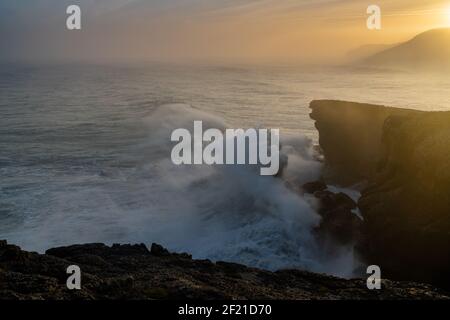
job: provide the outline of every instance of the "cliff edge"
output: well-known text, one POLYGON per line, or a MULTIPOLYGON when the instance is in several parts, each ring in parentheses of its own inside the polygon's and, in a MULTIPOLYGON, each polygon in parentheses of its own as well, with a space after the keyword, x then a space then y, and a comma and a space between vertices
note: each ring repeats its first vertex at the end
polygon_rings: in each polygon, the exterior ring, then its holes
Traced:
POLYGON ((358 205, 364 219, 359 248, 367 263, 380 265, 385 275, 389 278, 430 282, 446 288, 450 288, 450 112, 424 112, 348 102, 336 101, 313 101, 311 105, 312 111, 311 117, 316 120, 326 164, 325 179, 344 184, 364 183, 358 205))
POLYGON ((367 182, 373 178, 377 171, 384 148, 382 143, 383 127, 387 118, 391 116, 409 116, 419 114, 423 112, 388 107, 376 105, 332 100, 317 100, 311 102, 310 107, 312 111, 310 115, 312 119, 316 121, 315 125, 319 132, 319 143, 325 158, 324 176, 327 181, 345 186, 350 186, 357 183, 367 182))

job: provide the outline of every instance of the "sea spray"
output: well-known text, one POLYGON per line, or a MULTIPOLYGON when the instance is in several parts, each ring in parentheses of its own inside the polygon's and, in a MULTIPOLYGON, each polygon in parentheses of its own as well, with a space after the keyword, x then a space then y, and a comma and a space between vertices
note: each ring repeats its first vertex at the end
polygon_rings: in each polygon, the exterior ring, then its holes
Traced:
POLYGON ((189 252, 196 258, 232 261, 272 270, 287 268, 297 268, 343 276, 352 276, 354 264, 351 248, 339 248, 334 255, 325 254, 316 240, 313 230, 320 222, 320 216, 316 213, 314 200, 305 198, 286 186, 287 182, 298 185, 319 178, 321 166, 315 159, 311 141, 303 136, 281 136, 281 157, 288 158, 281 178, 259 176, 259 169, 252 166, 210 166, 206 165, 179 167, 172 163, 170 156, 173 145, 170 141, 170 135, 174 128, 183 128, 197 120, 202 120, 204 127, 224 129, 228 127, 222 118, 181 104, 160 106, 148 115, 136 129, 146 133, 144 139, 126 147, 126 152, 115 157, 114 165, 104 166, 98 174, 86 173, 63 190, 53 190, 50 210, 47 214, 28 218, 21 228, 4 235, 9 241, 34 250, 42 251, 50 247, 78 243, 96 242, 115 243, 158 242, 171 250, 189 252))
POLYGON ((226 129, 224 134, 220 129, 213 128, 203 131, 203 124, 201 120, 197 120, 193 122, 193 134, 186 128, 179 128, 174 130, 171 135, 171 142, 178 142, 173 148, 171 154, 171 158, 174 165, 200 165, 204 164, 211 165, 261 165, 260 174, 267 176, 276 176, 279 172, 280 155, 279 134, 279 129, 270 129, 270 134, 268 129, 226 129))

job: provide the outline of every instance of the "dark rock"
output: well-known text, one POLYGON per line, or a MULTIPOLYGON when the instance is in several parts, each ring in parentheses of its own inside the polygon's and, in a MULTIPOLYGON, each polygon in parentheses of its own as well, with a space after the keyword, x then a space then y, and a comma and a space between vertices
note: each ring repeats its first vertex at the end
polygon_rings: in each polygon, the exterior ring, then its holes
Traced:
MULTIPOLYGON (((325 179, 338 181, 344 184, 365 183, 358 206, 364 219, 358 250, 369 264, 379 265, 386 276, 394 279, 430 282, 446 288, 450 288, 450 119, 450 112, 425 112, 371 105, 337 101, 315 101, 311 103, 312 111, 311 117, 316 120, 316 126, 319 130, 321 147, 324 153, 326 166, 325 179)), ((322 203, 333 202, 324 195, 322 203)))
POLYGON ((357 217, 354 213, 349 210, 340 208, 335 210, 327 212, 316 231, 322 236, 332 239, 336 241, 340 244, 350 244, 359 239, 362 223, 361 219, 357 217))
POLYGON ((85 254, 97 255, 101 255, 106 252, 107 246, 103 244, 94 243, 96 244, 79 245, 75 245, 50 249, 46 251, 46 254, 49 255, 61 258, 85 254))
POLYGON ((311 182, 307 183, 302 186, 302 190, 306 193, 313 194, 318 191, 323 191, 327 189, 327 185, 322 181, 314 181, 316 182, 311 182))
POLYGON ((192 259, 192 255, 187 253, 181 253, 177 255, 184 259, 188 259, 188 260, 192 259))
POLYGON ((337 209, 343 209, 352 210, 357 208, 357 205, 355 201, 347 195, 343 193, 334 193, 330 191, 318 191, 313 194, 319 201, 319 212, 322 216, 326 216, 330 211, 334 211, 337 209))
POLYGON ((370 180, 375 175, 383 149, 381 139, 383 132, 383 124, 388 117, 394 115, 401 115, 422 114, 422 112, 374 105, 342 101, 326 100, 311 101, 311 119, 316 120, 315 125, 319 132, 319 143, 325 159, 325 166, 323 175, 327 183, 336 184, 344 186, 351 186, 357 183, 370 180))
POLYGON ((322 217, 321 223, 316 229, 317 234, 324 239, 331 239, 338 242, 337 244, 349 244, 355 241, 359 238, 362 221, 357 215, 351 211, 357 207, 355 202, 350 197, 343 193, 334 193, 330 191, 318 191, 313 194, 319 201, 319 213, 322 217))
POLYGON ((26 257, 27 253, 23 252, 20 248, 20 247, 12 245, 4 245, 6 246, 2 246, 2 251, 0 257, 0 261, 5 260, 3 261, 14 260, 26 260, 26 257))
POLYGON ((368 291, 365 279, 348 280, 296 270, 286 270, 275 272, 260 270, 233 263, 221 262, 215 264, 208 260, 193 260, 181 254, 173 254, 158 245, 154 245, 155 252, 163 255, 146 254, 141 245, 135 246, 110 246, 94 244, 73 246, 48 250, 53 253, 64 256, 64 258, 22 251, 15 246, 0 246, 0 256, 4 257, 0 262, 0 299, 33 299, 64 300, 169 299, 291 299, 303 300, 312 299, 409 299, 450 299, 448 295, 429 285, 383 280, 382 290, 368 291), (66 268, 78 259, 82 274, 82 290, 69 291, 66 287, 66 268), (15 253, 3 255, 6 251, 15 253))
POLYGON ((222 271, 223 269, 225 273, 238 275, 239 273, 247 271, 247 267, 245 265, 234 263, 226 262, 222 261, 218 261, 217 263, 216 261, 216 265, 222 268, 222 271))
POLYGON ((143 255, 150 254, 150 252, 145 244, 141 244, 131 245, 127 244, 127 245, 114 244, 112 248, 113 248, 115 253, 117 254, 124 255, 124 254, 129 255, 143 255))
POLYGON ((376 174, 370 182, 369 187, 364 190, 358 204, 365 219, 364 228, 364 237, 361 245, 362 251, 368 261, 381 261, 380 265, 385 268, 385 274, 397 279, 409 279, 434 283, 449 289, 450 285, 450 112, 429 112, 420 116, 392 117, 385 122, 382 140, 384 151, 376 174))
POLYGON ((160 245, 153 243, 151 247, 151 254, 155 256, 166 256, 170 255, 170 252, 166 249, 160 245))

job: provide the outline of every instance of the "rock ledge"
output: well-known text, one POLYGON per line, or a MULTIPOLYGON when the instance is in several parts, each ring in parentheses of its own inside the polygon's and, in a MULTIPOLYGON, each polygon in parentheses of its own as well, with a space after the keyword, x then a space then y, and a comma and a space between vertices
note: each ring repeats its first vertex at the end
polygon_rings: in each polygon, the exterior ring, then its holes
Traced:
POLYGON ((43 300, 74 300, 79 299, 94 300, 127 299, 270 299, 308 300, 313 299, 450 299, 447 294, 429 285, 383 280, 383 290, 371 291, 367 289, 365 280, 361 279, 348 280, 296 270, 285 270, 272 272, 256 269, 233 263, 221 262, 214 263, 208 260, 193 260, 190 255, 171 253, 161 246, 153 244, 150 251, 145 245, 114 245, 110 247, 103 244, 88 244, 50 249, 44 254, 23 251, 18 247, 0 240, 0 299, 43 300), (82 273, 82 289, 71 291, 66 288, 67 267, 74 264, 80 266, 82 273))

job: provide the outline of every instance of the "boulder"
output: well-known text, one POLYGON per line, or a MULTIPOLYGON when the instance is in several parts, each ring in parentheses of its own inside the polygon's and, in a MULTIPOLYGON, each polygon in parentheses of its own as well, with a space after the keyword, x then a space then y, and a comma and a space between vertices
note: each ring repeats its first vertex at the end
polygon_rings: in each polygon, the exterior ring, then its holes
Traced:
POLYGON ((309 182, 303 185, 302 188, 303 192, 310 194, 313 194, 318 191, 323 191, 327 189, 327 185, 322 181, 316 181, 312 182, 309 182))
POLYGON ((152 255, 157 256, 166 256, 170 255, 169 251, 160 245, 155 243, 153 243, 151 247, 151 251, 150 251, 152 255))
POLYGON ((318 191, 313 194, 319 200, 319 213, 322 217, 320 224, 316 229, 316 231, 320 238, 327 240, 331 239, 335 241, 337 245, 348 244, 354 243, 358 238, 362 222, 361 220, 352 210, 356 209, 356 203, 350 197, 343 193, 335 193, 325 190, 327 191, 318 191))

